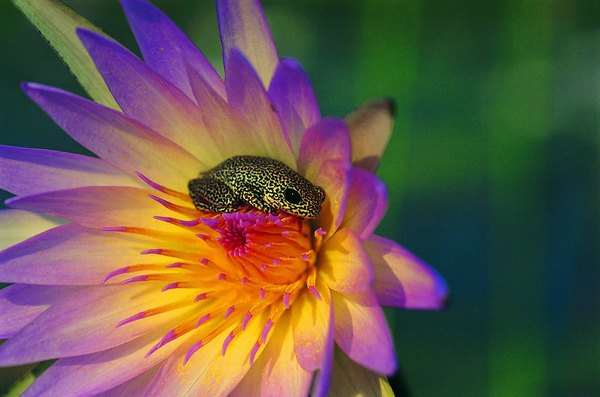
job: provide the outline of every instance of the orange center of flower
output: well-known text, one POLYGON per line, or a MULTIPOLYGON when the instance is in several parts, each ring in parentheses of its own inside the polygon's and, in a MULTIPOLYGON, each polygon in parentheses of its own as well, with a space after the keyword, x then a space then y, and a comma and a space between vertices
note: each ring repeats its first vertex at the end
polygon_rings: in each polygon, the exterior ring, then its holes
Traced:
POLYGON ((223 356, 230 342, 245 329, 255 316, 266 311, 268 318, 249 355, 251 365, 258 350, 265 343, 270 330, 284 312, 290 307, 302 291, 308 289, 317 299, 321 299, 316 287, 316 258, 324 232, 320 229, 312 232, 309 222, 284 213, 266 214, 254 209, 246 208, 234 213, 215 214, 196 210, 187 196, 159 185, 141 176, 144 181, 163 194, 150 197, 172 212, 171 216, 155 216, 156 220, 176 226, 159 231, 127 227, 112 227, 104 230, 146 235, 164 246, 146 248, 141 255, 159 255, 158 263, 133 264, 113 271, 105 277, 104 282, 117 276, 138 272, 143 273, 124 280, 120 283, 155 282, 159 291, 187 290, 189 298, 145 310, 118 322, 117 328, 144 318, 189 306, 191 315, 178 321, 146 355, 151 354, 166 344, 189 332, 195 332, 194 341, 186 355, 185 362, 199 349, 212 341, 227 330, 233 328, 221 343, 223 356))

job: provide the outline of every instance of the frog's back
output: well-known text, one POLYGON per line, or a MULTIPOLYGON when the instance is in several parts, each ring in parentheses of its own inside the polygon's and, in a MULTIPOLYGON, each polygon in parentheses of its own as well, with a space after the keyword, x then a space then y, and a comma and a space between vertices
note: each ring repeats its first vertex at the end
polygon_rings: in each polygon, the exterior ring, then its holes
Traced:
MULTIPOLYGON (((244 202, 264 212, 274 213, 277 209, 303 218, 312 218, 318 215, 325 197, 325 191, 320 187, 314 185, 285 164, 277 160, 254 156, 236 156, 226 160, 214 168, 200 175, 199 179, 193 180, 196 191, 205 189, 198 186, 216 185, 230 192, 237 202, 244 202), (207 180, 201 184, 198 180, 207 180)), ((206 196, 206 191, 194 192, 201 196, 206 196)), ((219 196, 212 201, 219 202, 219 196)), ((228 204, 227 208, 234 208, 228 204)))
POLYGON ((246 183, 258 186, 267 186, 275 182, 279 182, 283 179, 287 179, 288 175, 293 171, 283 163, 279 161, 263 157, 245 155, 231 157, 205 174, 223 181, 227 183, 246 183))

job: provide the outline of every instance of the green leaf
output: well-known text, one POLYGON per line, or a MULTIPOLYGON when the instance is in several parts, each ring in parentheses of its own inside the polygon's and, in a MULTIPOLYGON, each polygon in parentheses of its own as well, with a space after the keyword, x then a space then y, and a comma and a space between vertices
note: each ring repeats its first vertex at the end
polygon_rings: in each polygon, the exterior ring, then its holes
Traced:
POLYGON ((36 377, 30 372, 13 384, 13 385, 5 396, 6 397, 16 397, 21 396, 26 389, 35 381, 36 377))
POLYGON ((104 105, 117 109, 119 108, 98 71, 95 65, 74 31, 77 27, 81 27, 102 33, 100 29, 58 0, 11 0, 25 15, 41 33, 67 65, 82 86, 94 100, 104 105))
POLYGON ((26 389, 48 368, 57 360, 49 360, 47 361, 41 362, 36 365, 15 382, 10 389, 3 397, 16 397, 21 396, 26 389))

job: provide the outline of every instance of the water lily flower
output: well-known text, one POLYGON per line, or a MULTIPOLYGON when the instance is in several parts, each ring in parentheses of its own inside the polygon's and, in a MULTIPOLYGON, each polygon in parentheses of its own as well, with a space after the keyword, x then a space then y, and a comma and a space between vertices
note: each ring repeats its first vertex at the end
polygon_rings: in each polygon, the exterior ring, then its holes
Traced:
POLYGON ((57 359, 27 390, 24 395, 146 395, 321 396, 330 393, 377 395, 392 393, 385 377, 396 370, 394 345, 381 305, 411 309, 436 309, 443 306, 447 292, 445 282, 433 269, 392 241, 373 234, 387 207, 386 188, 374 173, 391 132, 392 112, 389 101, 375 101, 364 105, 345 119, 323 118, 306 73, 294 59, 279 59, 260 4, 255 0, 217 0, 218 21, 223 48, 224 80, 196 47, 163 13, 145 0, 121 0, 143 56, 142 60, 55 0, 14 0, 61 54, 95 102, 59 89, 32 83, 23 84, 23 91, 74 139, 99 157, 94 157, 37 149, 0 146, 0 188, 14 194, 0 214, 0 282, 13 284, 0 291, 0 338, 8 339, 0 348, 0 366, 12 366, 57 359), (237 154, 257 156, 279 160, 327 193, 320 214, 314 219, 304 219, 285 212, 264 213, 248 205, 228 214, 197 210, 189 196, 188 181, 237 154))

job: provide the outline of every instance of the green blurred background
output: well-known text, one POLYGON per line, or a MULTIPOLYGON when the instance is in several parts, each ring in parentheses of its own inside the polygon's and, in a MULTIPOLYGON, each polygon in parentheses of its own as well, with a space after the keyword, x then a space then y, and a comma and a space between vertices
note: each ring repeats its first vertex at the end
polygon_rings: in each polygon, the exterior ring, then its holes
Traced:
MULTIPOLYGON (((324 115, 343 116, 368 98, 393 97, 398 102, 395 132, 379 171, 390 190, 390 209, 378 232, 403 244, 438 269, 446 277, 452 292, 451 306, 444 312, 389 311, 400 364, 399 375, 390 380, 400 396, 600 396, 600 277, 599 254, 600 96, 600 2, 583 0, 545 1, 511 0, 315 1, 263 1, 280 55, 300 59, 313 81, 324 115)), ((0 143, 85 153, 19 92, 19 81, 41 82, 82 93, 68 71, 24 17, 7 0, 0 1, 0 143)), ((220 64, 220 51, 213 1, 154 1, 167 12, 214 62, 220 64)), ((117 1, 74 0, 67 2, 129 48, 136 48, 117 1)), ((0 390, 11 381, 9 371, 0 372, 0 390)))

